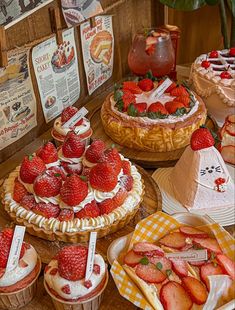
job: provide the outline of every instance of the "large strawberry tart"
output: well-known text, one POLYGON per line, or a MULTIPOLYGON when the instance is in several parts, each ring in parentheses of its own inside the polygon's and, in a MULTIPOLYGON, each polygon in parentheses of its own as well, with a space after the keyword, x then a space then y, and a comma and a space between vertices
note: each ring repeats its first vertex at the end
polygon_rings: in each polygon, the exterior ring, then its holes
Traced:
POLYGON ((155 99, 153 93, 163 82, 163 80, 153 82, 152 79, 147 78, 139 81, 127 81, 118 86, 113 93, 108 96, 103 104, 101 111, 101 117, 105 132, 116 142, 122 145, 138 150, 157 152, 173 151, 189 144, 191 133, 206 121, 206 109, 202 100, 196 95, 182 85, 178 86, 173 82, 159 98, 155 99))
POLYGON ((209 53, 200 55, 193 64, 191 70, 191 78, 194 87, 198 95, 202 97, 208 109, 208 111, 216 120, 221 127, 227 115, 234 113, 235 101, 235 46, 229 50, 216 51, 212 51, 209 53))
POLYGON ((104 143, 98 140, 92 143, 87 149, 84 144, 74 132, 69 132, 61 148, 56 149, 50 141, 42 147, 33 155, 25 157, 21 165, 14 170, 4 184, 4 194, 3 201, 5 209, 16 222, 24 224, 30 233, 46 239, 53 240, 57 239, 65 241, 76 242, 83 240, 88 240, 90 231, 97 231, 99 237, 115 231, 127 224, 137 211, 143 197, 144 191, 143 182, 137 168, 126 159, 114 148, 107 149, 104 143))

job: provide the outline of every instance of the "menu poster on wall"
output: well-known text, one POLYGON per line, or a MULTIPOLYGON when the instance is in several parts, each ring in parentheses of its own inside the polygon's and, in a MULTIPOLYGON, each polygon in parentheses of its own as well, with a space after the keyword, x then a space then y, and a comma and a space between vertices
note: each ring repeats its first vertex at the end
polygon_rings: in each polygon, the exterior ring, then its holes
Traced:
POLYGON ((33 13, 37 10, 48 4, 54 0, 0 0, 0 25, 4 25, 6 29, 12 26, 19 21, 33 13))
POLYGON ((0 150, 17 141, 37 125, 36 112, 36 101, 31 80, 28 60, 29 58, 29 49, 20 49, 8 53, 8 66, 0 69, 0 150))
POLYGON ((32 60, 40 94, 41 102, 45 119, 47 123, 59 115, 64 108, 74 104, 78 99, 80 95, 80 84, 76 46, 74 36, 74 28, 71 28, 63 32, 63 43, 58 46, 55 37, 53 37, 41 43, 33 48, 32 53, 32 60))
POLYGON ((89 18, 99 14, 103 12, 103 10, 99 0, 61 0, 62 9, 64 17, 68 27, 73 26, 74 26, 89 18))
POLYGON ((113 68, 114 46, 114 40, 112 24, 112 16, 96 16, 95 19, 95 26, 91 28, 90 22, 86 22, 81 25, 80 29, 81 33, 82 51, 83 55, 83 59, 86 75, 88 90, 89 94, 91 94, 100 86, 112 76, 113 68))

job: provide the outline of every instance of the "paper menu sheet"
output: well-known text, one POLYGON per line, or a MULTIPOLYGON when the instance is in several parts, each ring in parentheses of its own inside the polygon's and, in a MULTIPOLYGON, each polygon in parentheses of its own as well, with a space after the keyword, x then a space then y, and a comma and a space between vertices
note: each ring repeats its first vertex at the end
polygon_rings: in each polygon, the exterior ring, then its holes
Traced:
POLYGON ((63 41, 61 45, 57 46, 56 37, 53 37, 41 43, 33 48, 32 53, 32 57, 33 65, 39 89, 42 107, 46 123, 49 122, 60 114, 63 109, 75 103, 80 98, 80 84, 77 55, 74 34, 74 28, 70 28, 62 33, 63 41))
POLYGON ((96 16, 95 19, 95 25, 92 29, 89 21, 82 24, 80 28, 83 58, 89 95, 91 94, 100 86, 112 76, 113 69, 114 47, 114 39, 112 23, 112 16, 96 16))
POLYGON ((15 142, 21 138, 33 128, 37 125, 37 121, 36 114, 37 110, 36 106, 36 102, 31 79, 29 67, 29 49, 17 49, 8 53, 8 66, 4 68, 0 68, 0 150, 15 142))

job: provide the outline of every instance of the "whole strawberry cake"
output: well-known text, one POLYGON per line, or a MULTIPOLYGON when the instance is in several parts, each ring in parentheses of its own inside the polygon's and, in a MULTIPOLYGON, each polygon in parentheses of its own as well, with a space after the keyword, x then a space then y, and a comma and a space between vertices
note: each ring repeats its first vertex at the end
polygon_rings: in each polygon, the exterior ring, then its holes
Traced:
POLYGON ((56 257, 52 259, 50 263, 46 266, 44 274, 44 284, 47 291, 51 297, 55 306, 64 302, 73 304, 78 303, 85 303, 91 299, 98 304, 100 301, 94 299, 104 290, 108 280, 107 267, 101 255, 95 253, 93 271, 88 280, 85 279, 88 253, 88 248, 82 245, 66 246, 60 250, 56 257))
POLYGON ((178 85, 174 82, 167 88, 163 94, 158 97, 153 96, 157 88, 162 84, 164 80, 157 81, 153 78, 146 78, 138 81, 126 81, 115 88, 115 91, 108 96, 102 106, 101 113, 101 117, 105 132, 109 136, 116 142, 121 145, 138 150, 154 152, 163 152, 172 151, 184 147, 189 144, 191 133, 206 121, 206 109, 204 103, 198 96, 182 85, 178 85))
POLYGON ((65 241, 76 242, 83 240, 88 240, 90 231, 97 231, 99 238, 115 231, 127 224, 137 211, 144 194, 143 182, 137 168, 126 159, 114 148, 106 148, 104 142, 99 140, 94 141, 89 147, 85 147, 85 143, 73 132, 69 132, 62 146, 58 149, 50 142, 41 147, 35 154, 25 157, 21 165, 14 170, 4 184, 4 194, 3 201, 5 209, 16 222, 24 224, 30 233, 46 239, 53 240, 57 239, 65 241))

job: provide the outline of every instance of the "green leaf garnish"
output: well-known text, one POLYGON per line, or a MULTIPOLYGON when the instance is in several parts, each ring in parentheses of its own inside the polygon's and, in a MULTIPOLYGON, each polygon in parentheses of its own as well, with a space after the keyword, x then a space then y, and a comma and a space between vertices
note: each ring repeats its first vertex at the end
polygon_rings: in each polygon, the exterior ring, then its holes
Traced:
POLYGON ((171 114, 175 116, 180 116, 184 115, 187 111, 185 107, 181 107, 183 108, 178 108, 175 113, 171 114))
POLYGON ((114 91, 116 91, 122 88, 122 85, 117 83, 115 83, 114 86, 114 91))
POLYGON ((166 275, 169 277, 172 273, 172 270, 171 269, 167 269, 166 271, 166 275))
POLYGON ((56 177, 60 177, 62 175, 59 173, 55 173, 54 176, 56 177))
POLYGON ((144 257, 140 260, 140 264, 144 265, 148 265, 149 263, 149 261, 147 257, 144 257))
POLYGON ((210 259, 213 260, 214 260, 216 256, 214 252, 211 252, 211 254, 210 259))
POLYGON ((164 119, 168 118, 168 115, 160 113, 161 112, 148 112, 147 116, 151 119, 164 119))
POLYGON ((34 156, 32 155, 28 155, 29 162, 30 161, 32 161, 34 156))
POLYGON ((120 100, 116 102, 115 106, 116 106, 119 112, 122 112, 123 111, 124 103, 122 99, 120 99, 120 100))
POLYGON ((114 99, 116 102, 122 99, 123 93, 123 91, 118 89, 118 91, 117 89, 114 93, 114 99))
POLYGON ((138 115, 138 111, 137 110, 134 106, 135 105, 131 104, 128 106, 127 113, 127 114, 133 117, 136 117, 138 115))
POLYGON ((86 181, 87 181, 87 176, 85 176, 81 175, 80 178, 81 180, 86 181))
POLYGON ((156 265, 156 266, 158 270, 162 270, 163 266, 161 262, 158 262, 156 265))

